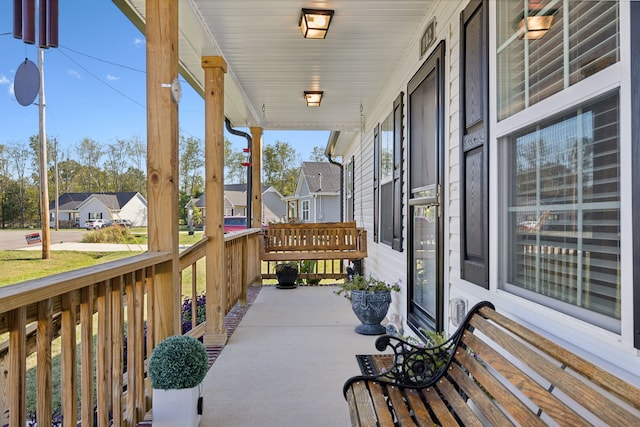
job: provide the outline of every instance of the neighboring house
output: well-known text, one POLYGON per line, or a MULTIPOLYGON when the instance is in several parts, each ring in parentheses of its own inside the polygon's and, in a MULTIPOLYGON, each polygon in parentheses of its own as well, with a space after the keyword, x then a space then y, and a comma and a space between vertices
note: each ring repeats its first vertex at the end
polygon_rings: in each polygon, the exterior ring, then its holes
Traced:
POLYGON ((224 216, 246 216, 247 208, 247 191, 238 191, 224 190, 224 216))
POLYGON ((49 207, 51 223, 54 225, 57 209, 59 221, 59 226, 62 228, 69 228, 81 226, 80 221, 80 214, 77 207, 88 198, 93 193, 65 193, 59 196, 57 206, 55 200, 50 202, 50 207, 49 207))
MULTIPOLYGON (((147 202, 139 192, 111 192, 109 193, 65 193, 58 198, 58 209, 61 227, 85 227, 86 222, 91 219, 104 219, 109 220, 117 218, 130 220, 134 226, 147 226, 147 202)), ((55 221, 56 201, 50 203, 51 222, 55 221)))
POLYGON ((337 222, 341 220, 340 209, 340 203, 341 167, 327 162, 302 162, 295 194, 285 199, 290 206, 288 218, 295 217, 303 222, 319 223, 324 222, 337 222))
MULTIPOLYGON (((262 223, 266 224, 270 222, 281 222, 285 217, 285 203, 281 194, 274 188, 270 186, 263 186, 262 203, 262 223)), ((224 216, 246 216, 247 210, 247 199, 246 184, 225 184, 224 197, 224 216)), ((205 196, 204 193, 201 197, 190 200, 185 207, 188 211, 194 207, 196 207, 201 210, 203 220, 206 216, 205 196)))
POLYGON ((284 202, 282 194, 272 186, 268 186, 262 193, 262 224, 268 224, 272 222, 283 222, 286 218, 286 203, 284 202))

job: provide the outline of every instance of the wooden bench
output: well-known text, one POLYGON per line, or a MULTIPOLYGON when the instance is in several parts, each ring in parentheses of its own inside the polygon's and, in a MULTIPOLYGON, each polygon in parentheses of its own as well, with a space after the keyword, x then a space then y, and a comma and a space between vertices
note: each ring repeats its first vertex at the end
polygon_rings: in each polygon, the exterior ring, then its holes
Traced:
POLYGON ((353 426, 427 426, 440 425, 499 426, 520 425, 524 426, 555 425, 575 426, 590 425, 632 426, 640 424, 640 389, 602 369, 514 321, 496 312, 491 303, 484 302, 477 305, 470 311, 461 327, 441 346, 426 348, 417 347, 398 338, 383 336, 376 341, 376 348, 381 351, 389 347, 393 350, 392 363, 387 371, 377 375, 352 377, 345 383, 343 393, 348 402, 353 426))
MULTIPOLYGON (((331 222, 329 223, 310 223, 292 224, 286 223, 270 224, 263 232, 263 244, 261 248, 261 260, 269 262, 302 261, 313 261, 313 271, 302 272, 298 275, 307 278, 343 278, 344 274, 342 260, 359 260, 367 257, 367 237, 365 229, 357 228, 355 222, 331 222)), ((269 264, 266 272, 262 273, 262 279, 275 278, 275 274, 269 264)))

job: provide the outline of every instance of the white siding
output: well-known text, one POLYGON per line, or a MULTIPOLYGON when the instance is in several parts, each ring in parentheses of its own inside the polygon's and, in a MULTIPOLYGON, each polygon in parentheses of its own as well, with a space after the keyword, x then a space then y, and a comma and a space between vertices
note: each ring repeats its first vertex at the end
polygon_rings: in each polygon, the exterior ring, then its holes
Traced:
MULTIPOLYGON (((437 36, 433 48, 441 39, 446 42, 445 69, 445 150, 444 156, 445 178, 444 186, 445 244, 445 305, 445 327, 450 333, 454 327, 450 322, 449 301, 455 298, 463 298, 469 308, 480 300, 491 300, 501 312, 524 323, 561 344, 636 384, 640 384, 640 354, 632 346, 631 339, 602 329, 498 289, 498 248, 500 225, 497 220, 496 193, 500 190, 496 171, 498 167, 495 112, 495 62, 493 58, 494 42, 490 41, 490 98, 491 106, 489 151, 490 243, 490 289, 486 290, 461 279, 460 268, 460 205, 460 159, 459 104, 460 32, 459 17, 467 2, 443 1, 433 8, 437 24, 437 36)), ((363 135, 357 133, 342 154, 344 163, 355 157, 355 197, 354 216, 359 226, 364 226, 368 233, 368 254, 363 272, 394 283, 400 278, 403 290, 395 300, 390 313, 399 312, 406 323, 407 297, 407 227, 408 221, 407 188, 407 83, 430 53, 418 60, 418 36, 432 18, 428 17, 418 31, 415 42, 404 52, 403 61, 389 78, 387 86, 373 106, 364 106, 367 116, 362 118, 363 135), (391 113, 393 102, 400 92, 404 92, 404 221, 403 252, 393 251, 389 245, 373 243, 373 128, 391 113)), ((623 334, 633 334, 631 301, 624 301, 623 334)), ((622 280, 625 295, 630 295, 633 285, 632 280, 622 280)), ((623 259, 623 277, 630 267, 631 256, 623 259)), ((627 32, 628 18, 621 18, 622 39, 627 32)), ((489 40, 493 38, 494 18, 491 16, 489 40)), ((495 4, 490 2, 490 14, 494 13, 495 4)), ((629 135, 629 129, 623 129, 620 134, 629 135)), ((623 219, 625 224, 630 224, 627 214, 623 219)), ((624 146, 623 153, 629 153, 629 146, 624 146)), ((628 143, 630 138, 622 138, 622 144, 628 143)), ((623 65, 630 58, 622 58, 623 65)), ((628 235, 632 234, 625 225, 628 235)))
POLYGON ((93 218, 102 218, 107 220, 111 220, 111 215, 109 210, 104 204, 94 197, 90 197, 81 207, 79 211, 80 223, 80 227, 86 227, 86 223, 89 218, 91 213, 93 218))
POLYGON ((124 219, 128 219, 132 221, 134 226, 147 226, 147 208, 146 204, 142 199, 140 195, 135 195, 126 205, 122 207, 121 211, 117 215, 118 217, 124 219))

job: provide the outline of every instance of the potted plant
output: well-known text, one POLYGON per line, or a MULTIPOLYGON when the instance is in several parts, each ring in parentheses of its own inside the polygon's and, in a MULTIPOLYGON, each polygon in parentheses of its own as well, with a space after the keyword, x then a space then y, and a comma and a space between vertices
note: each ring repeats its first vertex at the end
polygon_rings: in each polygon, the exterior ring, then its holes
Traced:
POLYGON ((283 263, 279 263, 275 266, 275 270, 278 282, 277 288, 284 289, 291 289, 297 287, 296 281, 298 273, 298 264, 295 262, 285 262, 283 263))
POLYGON ((154 427, 184 426, 195 427, 199 425, 202 412, 202 398, 200 394, 200 384, 206 375, 209 367, 207 354, 204 345, 196 339, 185 335, 167 337, 155 347, 149 359, 148 369, 153 391, 153 423, 154 427))
POLYGON ((367 278, 360 275, 355 275, 352 280, 345 280, 344 283, 339 285, 340 289, 335 294, 342 295, 351 302, 352 309, 362 324, 355 328, 355 332, 366 335, 379 335, 385 333, 385 327, 379 324, 386 316, 391 300, 391 291, 399 292, 400 288, 399 283, 389 284, 384 281, 376 279, 371 276, 367 278))
MULTIPOLYGON (((300 273, 312 274, 316 272, 316 266, 317 260, 303 260, 300 264, 300 273)), ((308 285, 316 285, 320 283, 321 279, 319 278, 307 278, 304 282, 308 285)), ((303 282, 300 278, 297 282, 303 282)))

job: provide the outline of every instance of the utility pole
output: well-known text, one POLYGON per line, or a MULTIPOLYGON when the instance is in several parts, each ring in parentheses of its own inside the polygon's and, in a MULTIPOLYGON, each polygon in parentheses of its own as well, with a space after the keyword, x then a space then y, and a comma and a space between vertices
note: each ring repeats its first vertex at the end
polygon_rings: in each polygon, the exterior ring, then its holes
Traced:
POLYGON ((55 151, 54 156, 55 156, 54 161, 55 187, 55 231, 59 231, 59 188, 58 165, 58 145, 57 138, 53 138, 55 151))
POLYGON ((50 229, 49 206, 48 183, 47 158, 47 149, 45 119, 45 115, 44 62, 44 48, 38 47, 38 67, 40 76, 39 99, 38 108, 39 106, 39 155, 40 177, 40 191, 41 221, 42 259, 50 259, 50 229))

